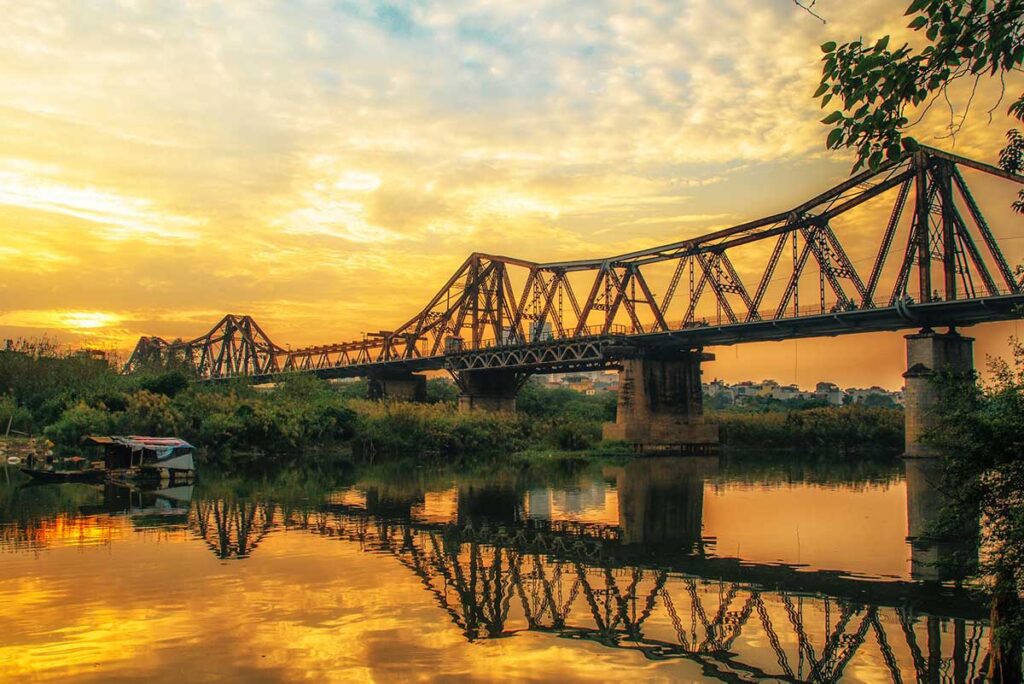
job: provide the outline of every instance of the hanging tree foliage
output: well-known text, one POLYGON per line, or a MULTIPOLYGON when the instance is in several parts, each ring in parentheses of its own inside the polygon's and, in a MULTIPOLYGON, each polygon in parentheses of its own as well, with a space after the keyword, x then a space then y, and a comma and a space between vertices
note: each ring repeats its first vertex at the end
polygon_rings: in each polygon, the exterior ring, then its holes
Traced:
MULTIPOLYGON (((1008 85, 1006 77, 1021 73, 1024 62, 1024 0, 912 0, 905 14, 911 17, 909 25, 927 43, 920 50, 908 44, 892 48, 887 35, 872 43, 859 40, 841 44, 831 41, 823 44, 823 76, 814 97, 821 98, 821 107, 838 106, 821 121, 831 127, 826 144, 829 149, 853 148, 857 154, 856 170, 866 165, 874 170, 884 161, 896 159, 906 150, 916 149, 918 143, 906 133, 939 98, 943 98, 950 111, 950 135, 955 135, 969 115, 979 81, 985 78, 1000 78, 1002 98, 1008 85), (970 93, 957 116, 949 87, 966 78, 970 93), (909 112, 924 107, 915 122, 910 119, 909 112)), ((1008 143, 999 157, 1003 169, 1015 173, 1024 172, 1024 137, 1018 129, 1007 132, 1008 143)), ((1024 122, 1024 92, 1009 106, 1009 114, 1024 122)), ((1013 207, 1024 214, 1024 190, 1013 207)), ((990 111, 1000 108, 997 101, 990 111)))

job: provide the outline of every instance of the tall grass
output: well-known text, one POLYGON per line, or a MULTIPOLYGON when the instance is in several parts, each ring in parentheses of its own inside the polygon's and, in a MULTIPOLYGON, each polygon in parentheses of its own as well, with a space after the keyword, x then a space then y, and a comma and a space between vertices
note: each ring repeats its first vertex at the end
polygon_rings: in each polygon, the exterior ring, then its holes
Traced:
POLYGON ((724 445, 736 447, 781 448, 815 451, 829 450, 844 453, 869 450, 897 450, 903 448, 904 432, 903 410, 854 406, 815 408, 800 411, 751 413, 745 412, 721 411, 710 413, 706 419, 719 424, 721 441, 724 445))

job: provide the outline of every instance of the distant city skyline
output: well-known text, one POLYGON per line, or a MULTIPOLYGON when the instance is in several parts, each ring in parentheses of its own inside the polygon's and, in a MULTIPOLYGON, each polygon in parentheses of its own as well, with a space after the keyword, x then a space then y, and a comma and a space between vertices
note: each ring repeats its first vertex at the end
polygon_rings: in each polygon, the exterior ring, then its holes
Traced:
MULTIPOLYGON (((773 378, 747 379, 731 382, 718 378, 704 378, 702 382, 704 392, 713 396, 723 388, 734 390, 739 387, 752 388, 751 392, 738 394, 735 396, 759 396, 783 400, 809 397, 785 396, 795 389, 804 394, 811 394, 824 391, 822 386, 827 386, 845 395, 852 395, 857 402, 868 394, 875 393, 893 398, 896 403, 901 403, 903 387, 893 390, 879 385, 863 386, 852 386, 842 385, 826 378, 821 379, 808 386, 801 386, 794 383, 781 382, 773 378), (773 394, 772 390, 784 390, 773 394)), ((579 391, 608 391, 617 389, 619 379, 617 371, 611 370, 562 373, 544 376, 544 382, 550 385, 565 387, 579 391)), ((832 401, 838 405, 842 401, 832 401)))

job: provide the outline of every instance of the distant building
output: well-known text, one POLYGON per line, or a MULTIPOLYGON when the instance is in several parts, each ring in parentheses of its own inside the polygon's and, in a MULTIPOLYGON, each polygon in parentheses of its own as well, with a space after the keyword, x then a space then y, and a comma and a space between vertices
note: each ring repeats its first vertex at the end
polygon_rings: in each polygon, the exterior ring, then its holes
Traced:
POLYGON ((715 379, 710 383, 703 385, 703 392, 712 398, 717 398, 721 397, 723 400, 731 402, 735 400, 736 394, 735 390, 721 380, 715 379))
POLYGON ((773 399, 784 401, 799 400, 809 398, 810 394, 803 391, 795 384, 787 385, 776 385, 768 396, 773 399))
POLYGON ((546 384, 551 387, 563 387, 589 395, 593 395, 599 392, 614 391, 618 390, 618 371, 609 371, 599 370, 561 374, 553 374, 545 377, 546 384))
POLYGON ((880 400, 884 403, 887 400, 899 405, 902 405, 903 400, 902 391, 895 392, 887 390, 878 386, 874 386, 867 388, 850 388, 846 390, 846 394, 849 398, 849 402, 855 404, 868 403, 880 400))
MULTIPOLYGON (((744 381, 731 385, 716 378, 710 382, 702 383, 702 393, 718 407, 734 404, 741 404, 759 399, 782 401, 814 400, 833 406, 841 406, 845 404, 867 402, 874 405, 885 405, 890 401, 897 405, 903 406, 903 390, 891 391, 878 386, 866 388, 851 388, 844 390, 834 383, 825 381, 817 382, 813 390, 804 390, 794 383, 783 385, 773 379, 765 379, 760 382, 744 381)), ((544 380, 551 387, 563 387, 589 395, 618 390, 618 372, 611 370, 548 375, 544 380)))
POLYGON ((838 406, 843 405, 845 394, 835 383, 829 382, 818 382, 812 395, 814 399, 825 402, 831 405, 838 406))
POLYGON ((737 398, 744 396, 757 396, 761 390, 761 385, 753 383, 752 381, 743 381, 732 386, 732 388, 737 398))

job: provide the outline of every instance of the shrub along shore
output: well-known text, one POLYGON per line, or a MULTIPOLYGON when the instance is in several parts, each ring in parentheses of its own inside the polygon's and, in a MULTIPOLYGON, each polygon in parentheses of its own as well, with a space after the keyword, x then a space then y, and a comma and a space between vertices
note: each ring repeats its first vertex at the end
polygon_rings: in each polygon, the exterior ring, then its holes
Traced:
MULTIPOLYGON (((329 383, 310 376, 297 376, 268 389, 242 383, 192 384, 182 372, 170 371, 123 376, 105 361, 30 349, 0 352, 0 421, 19 432, 46 435, 63 454, 75 452, 84 434, 132 434, 177 435, 199 446, 203 458, 225 464, 249 465, 268 461, 288 463, 305 454, 350 454, 361 460, 398 459, 410 456, 444 462, 493 453, 589 451, 626 452, 625 445, 601 444, 601 425, 615 418, 615 393, 588 396, 566 389, 550 389, 537 382, 526 383, 517 400, 517 413, 458 413, 454 387, 438 378, 428 382, 427 404, 367 401, 365 382, 329 383)), ((752 411, 712 411, 707 418, 720 424, 723 447, 839 452, 896 450, 903 444, 903 411, 882 408, 828 407, 791 410, 783 405, 762 404, 752 411)))

